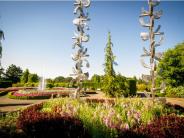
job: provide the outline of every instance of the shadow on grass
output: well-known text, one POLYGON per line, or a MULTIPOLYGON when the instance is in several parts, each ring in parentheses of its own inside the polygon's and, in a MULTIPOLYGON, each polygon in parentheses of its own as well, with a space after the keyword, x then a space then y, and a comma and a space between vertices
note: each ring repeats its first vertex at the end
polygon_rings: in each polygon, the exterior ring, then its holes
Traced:
POLYGON ((13 106, 23 106, 32 104, 34 103, 13 103, 11 104, 0 104, 0 107, 13 106))

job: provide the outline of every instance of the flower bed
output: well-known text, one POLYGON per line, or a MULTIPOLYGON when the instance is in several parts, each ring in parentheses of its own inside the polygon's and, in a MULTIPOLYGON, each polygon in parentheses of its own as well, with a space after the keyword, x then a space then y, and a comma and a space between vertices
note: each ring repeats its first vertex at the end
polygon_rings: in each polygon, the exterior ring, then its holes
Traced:
POLYGON ((15 92, 10 92, 8 93, 8 97, 12 99, 27 99, 25 100, 32 99, 45 99, 54 98, 58 96, 59 97, 65 97, 69 96, 69 93, 71 92, 56 92, 58 91, 52 92, 41 92, 27 93, 28 94, 24 93, 21 93, 17 91, 15 92))
MULTIPOLYGON (((119 99, 121 100, 113 99, 87 99, 87 101, 80 101, 68 99, 52 100, 44 103, 41 111, 50 113, 55 112, 61 114, 69 114, 75 116, 81 120, 84 126, 89 132, 92 137, 136 137, 142 135, 142 132, 134 131, 141 126, 151 123, 154 119, 159 118, 164 115, 166 116, 171 113, 177 113, 176 109, 171 109, 160 102, 155 100, 154 104, 151 100, 146 99, 142 100, 143 99, 131 99, 119 99)), ((171 121, 173 120, 168 120, 171 121)))
MULTIPOLYGON (((179 112, 174 108, 175 106, 170 107, 165 105, 157 101, 153 102, 148 99, 129 98, 131 99, 112 99, 114 100, 106 99, 100 99, 92 100, 95 102, 90 101, 86 102, 85 100, 77 100, 66 98, 60 98, 47 101, 43 103, 29 107, 21 112, 16 122, 16 128, 14 129, 14 133, 17 137, 21 136, 28 137, 57 137, 57 135, 63 137, 76 137, 81 138, 85 137, 90 138, 90 137, 101 138, 115 138, 130 137, 128 138, 137 137, 146 137, 150 138, 163 137, 161 138, 170 137, 184 137, 184 127, 183 123, 184 121, 184 117, 182 117, 183 112, 179 112)), ((0 135, 1 138, 1 132, 0 135)))
POLYGON ((17 121, 17 127, 18 129, 22 129, 27 137, 52 137, 58 137, 58 136, 66 138, 77 138, 75 137, 82 138, 90 138, 90 136, 88 134, 81 121, 73 116, 72 116, 69 114, 62 114, 62 115, 56 112, 48 113, 39 111, 42 107, 42 104, 40 104, 28 108, 21 113, 17 121))

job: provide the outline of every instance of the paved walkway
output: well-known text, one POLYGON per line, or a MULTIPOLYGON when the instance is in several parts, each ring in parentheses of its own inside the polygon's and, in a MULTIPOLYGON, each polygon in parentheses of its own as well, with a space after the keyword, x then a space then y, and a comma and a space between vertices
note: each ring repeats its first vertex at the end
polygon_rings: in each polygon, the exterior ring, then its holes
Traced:
POLYGON ((166 102, 169 103, 179 105, 183 107, 184 109, 184 98, 166 98, 166 102))
MULTIPOLYGON (((6 96, 1 96, 0 99, 0 112, 4 112, 15 111, 23 107, 29 106, 29 105, 41 103, 41 102, 49 100, 50 99, 38 100, 22 100, 10 99, 5 95, 6 96)), ((184 98, 166 98, 167 103, 176 104, 181 106, 184 107, 184 98)), ((97 91, 97 93, 88 93, 86 97, 82 97, 85 98, 105 98, 105 96, 103 92, 97 91)))
POLYGON ((23 100, 9 99, 6 94, 5 96, 1 96, 0 99, 0 112, 4 112, 15 111, 23 107, 30 106, 28 105, 40 103, 49 99, 43 100, 23 100))

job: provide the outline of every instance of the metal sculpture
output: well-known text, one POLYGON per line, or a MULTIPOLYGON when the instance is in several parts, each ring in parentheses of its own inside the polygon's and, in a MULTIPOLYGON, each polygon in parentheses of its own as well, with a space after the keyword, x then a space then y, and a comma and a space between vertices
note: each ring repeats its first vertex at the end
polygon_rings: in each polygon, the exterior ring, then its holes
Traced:
POLYGON ((87 48, 84 47, 82 43, 84 42, 88 42, 90 38, 90 36, 84 32, 87 30, 89 30, 89 27, 87 23, 90 20, 88 12, 85 11, 85 8, 88 8, 90 5, 90 0, 75 0, 74 5, 75 6, 74 13, 76 16, 77 17, 73 20, 73 24, 76 25, 77 29, 74 33, 74 37, 71 38, 74 39, 73 49, 75 49, 76 50, 74 54, 72 54, 72 58, 75 63, 75 67, 73 67, 73 74, 72 75, 76 77, 76 82, 77 80, 78 87, 74 94, 74 97, 77 98, 82 90, 82 81, 87 80, 89 76, 89 73, 87 72, 84 73, 82 69, 84 66, 88 68, 90 67, 89 63, 87 59, 89 56, 87 53, 87 48))
POLYGON ((160 88, 156 88, 155 82, 156 74, 156 68, 158 63, 162 57, 163 54, 161 52, 157 53, 156 54, 155 49, 156 47, 161 45, 164 37, 163 38, 164 33, 162 32, 160 32, 161 25, 158 25, 158 26, 154 32, 154 23, 155 19, 160 19, 161 15, 162 17, 163 12, 162 10, 158 11, 154 11, 154 8, 160 4, 160 1, 158 0, 148 0, 149 10, 149 11, 144 10, 142 7, 141 14, 139 17, 139 21, 141 25, 141 26, 145 27, 149 29, 149 32, 142 32, 141 31, 140 36, 143 41, 145 41, 149 40, 150 42, 150 47, 148 51, 144 46, 143 48, 144 54, 141 55, 142 58, 141 61, 143 67, 150 69, 150 80, 152 84, 151 87, 151 91, 153 99, 154 99, 154 92, 159 89, 163 90, 165 85, 164 86, 163 82, 160 88), (145 63, 143 57, 150 57, 150 63, 149 65, 145 63), (147 24, 144 20, 145 17, 147 17, 149 18, 149 22, 147 24), (155 37, 160 37, 159 42, 156 43, 155 37))
POLYGON ((4 33, 1 29, 0 31, 0 70, 1 68, 1 64, 2 52, 2 40, 6 39, 4 37, 4 33))

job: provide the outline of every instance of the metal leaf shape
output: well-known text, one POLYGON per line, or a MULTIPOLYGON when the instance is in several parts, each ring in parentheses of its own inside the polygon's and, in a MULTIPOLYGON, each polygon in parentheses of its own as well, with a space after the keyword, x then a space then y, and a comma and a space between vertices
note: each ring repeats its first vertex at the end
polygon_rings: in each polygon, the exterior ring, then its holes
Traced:
POLYGON ((163 15, 163 11, 161 10, 159 11, 153 13, 155 14, 153 14, 155 19, 161 19, 159 18, 163 15))
POLYGON ((155 53, 155 60, 160 61, 162 59, 163 53, 161 52, 157 52, 159 53, 155 53))
POLYGON ((144 54, 140 55, 143 57, 146 56, 150 56, 150 52, 147 51, 145 47, 143 47, 144 54))
POLYGON ((151 76, 150 75, 142 74, 142 78, 145 82, 149 82, 151 80, 151 76))
POLYGON ((163 35, 161 35, 160 38, 159 42, 154 44, 155 47, 157 47, 161 45, 164 39, 163 35))
POLYGON ((148 0, 148 4, 150 4, 155 7, 156 5, 157 7, 160 3, 160 0, 148 0))
POLYGON ((141 9, 141 13, 140 17, 147 16, 149 16, 149 12, 145 10, 144 9, 144 8, 141 9))
POLYGON ((141 59, 141 63, 143 67, 150 69, 151 69, 151 67, 145 63, 143 59, 141 59))
POLYGON ((156 35, 164 35, 164 32, 156 32, 158 33, 153 33, 156 35))
POLYGON ((5 39, 4 34, 4 33, 1 29, 0 31, 0 41, 5 39))
POLYGON ((158 25, 157 29, 153 32, 155 33, 159 32, 159 31, 161 27, 161 25, 158 25))
POLYGON ((144 19, 142 18, 144 17, 139 17, 139 20, 140 24, 144 27, 149 27, 152 26, 148 23, 145 23, 144 19))
POLYGON ((149 38, 149 33, 143 32, 141 32, 140 35, 141 39, 144 41, 148 40, 149 38))

